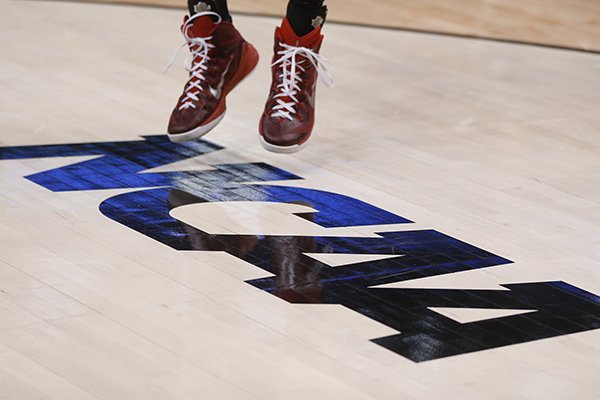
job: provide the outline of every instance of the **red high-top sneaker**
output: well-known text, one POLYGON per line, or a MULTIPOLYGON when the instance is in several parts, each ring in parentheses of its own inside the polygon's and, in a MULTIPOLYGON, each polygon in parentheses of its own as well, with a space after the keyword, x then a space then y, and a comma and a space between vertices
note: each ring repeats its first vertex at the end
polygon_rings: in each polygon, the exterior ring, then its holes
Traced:
POLYGON ((300 150, 307 142, 311 134, 314 124, 315 91, 319 70, 324 76, 325 83, 332 87, 333 83, 323 64, 323 59, 318 55, 323 39, 319 26, 303 37, 298 37, 293 30, 287 19, 284 19, 281 27, 277 28, 275 32, 275 42, 272 69, 272 83, 264 112, 260 121, 259 130, 261 142, 264 148, 270 151, 281 153, 291 153, 300 150))
POLYGON ((174 142, 181 142, 198 138, 213 129, 223 118, 226 110, 226 96, 236 85, 254 69, 258 61, 258 54, 252 45, 246 42, 230 22, 222 21, 218 14, 208 11, 195 14, 191 17, 186 17, 181 29, 191 53, 186 62, 190 77, 179 100, 170 118, 168 129, 168 138, 174 142), (213 21, 212 16, 218 17, 217 23, 213 21))

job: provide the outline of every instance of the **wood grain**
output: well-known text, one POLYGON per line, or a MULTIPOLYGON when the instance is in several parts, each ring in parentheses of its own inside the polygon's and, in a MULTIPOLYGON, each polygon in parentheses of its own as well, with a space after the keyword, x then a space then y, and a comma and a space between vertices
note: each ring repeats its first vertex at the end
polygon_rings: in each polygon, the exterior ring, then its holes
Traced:
MULTIPOLYGON (((584 50, 600 51, 600 1, 576 0, 532 0, 528 1, 512 0, 381 0, 366 2, 362 0, 326 0, 330 10, 329 17, 332 21, 454 34, 566 47, 584 50)), ((229 6, 232 12, 254 13, 277 16, 283 15, 285 8, 285 0, 229 0, 229 6)), ((152 5, 184 8, 185 0, 78 0, 85 1, 152 5)))
MULTIPOLYGON (((370 342, 395 331, 339 305, 289 304, 244 282, 266 276, 264 271, 223 252, 177 251, 107 218, 98 211, 100 202, 130 189, 53 192, 23 177, 84 160, 87 156, 0 161, 0 400, 255 400, 260 399, 311 400, 448 400, 532 400, 599 400, 600 336, 595 330, 417 364, 370 342)), ((600 294, 600 134, 598 54, 330 24, 322 53, 330 60, 337 87, 330 90, 319 84, 316 128, 308 148, 290 156, 268 153, 259 144, 257 126, 269 88, 274 19, 239 15, 235 24, 263 57, 255 71, 227 97, 227 118, 205 138, 226 149, 188 160, 195 169, 210 169, 211 165, 262 162, 306 178, 279 183, 345 194, 415 221, 403 229, 433 229, 512 260, 514 264, 395 283, 396 287, 500 288, 505 283, 561 281, 600 294)), ((0 25, 2 64, 0 68, 0 146, 141 140, 139 136, 162 134, 186 79, 180 58, 165 76, 163 69, 174 49, 181 44, 181 10, 17 0, 1 2, 0 25)), ((182 210, 181 217, 197 225, 201 216, 225 230, 238 231, 242 213, 228 214, 208 203, 182 210)), ((239 209, 261 218, 244 218, 244 228, 266 235, 276 224, 294 234, 306 224, 251 208, 239 209)), ((359 233, 365 236, 381 231, 382 226, 364 226, 359 233)))

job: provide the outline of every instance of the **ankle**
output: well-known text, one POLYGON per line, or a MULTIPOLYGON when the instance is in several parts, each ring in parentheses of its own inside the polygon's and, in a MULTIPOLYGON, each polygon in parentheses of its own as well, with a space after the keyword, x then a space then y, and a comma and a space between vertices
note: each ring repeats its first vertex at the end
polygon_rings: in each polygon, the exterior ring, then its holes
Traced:
POLYGON ((286 16, 295 33, 300 37, 305 36, 313 30, 323 25, 327 15, 327 7, 323 4, 324 0, 290 0, 288 4, 286 16))
POLYGON ((190 16, 192 16, 197 13, 207 11, 211 11, 217 13, 221 17, 222 21, 226 21, 231 22, 232 20, 231 16, 229 12, 226 0, 188 0, 188 8, 190 16))

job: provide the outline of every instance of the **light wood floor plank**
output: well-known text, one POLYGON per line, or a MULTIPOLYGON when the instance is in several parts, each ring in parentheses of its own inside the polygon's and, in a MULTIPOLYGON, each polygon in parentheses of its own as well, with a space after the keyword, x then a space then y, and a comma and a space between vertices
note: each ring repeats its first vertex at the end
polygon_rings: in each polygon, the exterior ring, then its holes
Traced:
MULTIPOLYGON (((177 251, 113 221, 98 212, 99 203, 126 190, 52 192, 23 177, 88 159, 83 157, 0 160, 0 400, 75 399, 338 399, 597 399, 600 395, 595 374, 600 368, 600 338, 595 330, 416 364, 370 341, 394 333, 393 329, 338 305, 290 304, 244 282, 270 274, 224 252, 177 251)), ((278 184, 344 193, 417 222, 393 229, 434 229, 512 260, 511 264, 391 284, 387 287, 497 289, 507 283, 563 281, 592 293, 600 294, 600 136, 598 54, 334 24, 327 26, 323 54, 332 61, 337 87, 330 90, 320 84, 315 137, 304 151, 288 157, 265 152, 257 142, 257 124, 267 93, 274 18, 238 16, 235 24, 263 56, 256 71, 228 97, 228 116, 207 138, 227 149, 186 161, 187 169, 209 169, 211 164, 265 162, 306 178, 278 184)), ((186 78, 179 59, 167 75, 162 72, 173 50, 180 44, 181 10, 58 2, 6 1, 0 19, 2 62, 0 69, 0 146, 137 140, 140 135, 163 134, 169 114, 186 78)), ((286 224, 295 205, 272 208, 209 204, 173 211, 206 229, 230 231, 243 227, 258 234, 287 229, 304 229, 303 223, 286 224)), ((382 226, 338 228, 356 237, 372 237, 382 226)))
MULTIPOLYGON (((425 31, 499 39, 567 47, 583 50, 600 51, 600 3, 586 0, 531 0, 526 2, 517 0, 419 0, 378 0, 367 3, 357 0, 326 0, 330 10, 329 17, 332 21, 425 31)), ((230 11, 237 12, 281 16, 285 13, 285 0, 229 0, 230 11)), ((182 8, 186 7, 186 0, 90 0, 96 2, 148 5, 182 8)))

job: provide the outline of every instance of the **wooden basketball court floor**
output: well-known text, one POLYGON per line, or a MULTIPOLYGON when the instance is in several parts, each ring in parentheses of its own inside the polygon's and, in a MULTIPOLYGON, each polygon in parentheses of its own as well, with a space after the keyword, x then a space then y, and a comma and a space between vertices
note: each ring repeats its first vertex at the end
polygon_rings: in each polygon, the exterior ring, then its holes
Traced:
POLYGON ((599 54, 422 33, 328 24, 323 54, 332 61, 336 88, 319 87, 317 121, 313 142, 300 153, 285 156, 264 152, 257 139, 257 125, 267 92, 274 17, 234 16, 236 25, 263 56, 256 71, 228 97, 228 116, 211 134, 191 145, 170 145, 163 136, 169 114, 186 77, 178 63, 163 75, 168 58, 180 43, 181 10, 61 2, 3 1, 0 16, 0 188, 0 399, 147 399, 599 399, 600 329, 600 61, 599 54))

